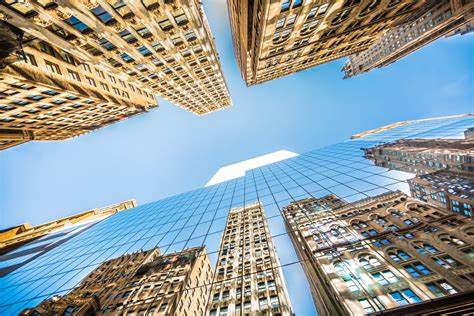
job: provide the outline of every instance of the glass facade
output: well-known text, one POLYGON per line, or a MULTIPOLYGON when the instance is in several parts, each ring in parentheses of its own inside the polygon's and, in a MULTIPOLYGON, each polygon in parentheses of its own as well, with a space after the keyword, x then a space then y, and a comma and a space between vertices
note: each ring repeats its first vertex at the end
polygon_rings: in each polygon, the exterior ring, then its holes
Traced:
MULTIPOLYGON (((408 173, 379 167, 365 157, 362 149, 404 138, 452 139, 463 138, 463 132, 474 125, 474 116, 461 116, 426 120, 412 121, 405 125, 314 150, 289 159, 247 171, 246 176, 163 199, 112 216, 84 230, 65 242, 47 251, 0 278, 0 315, 13 315, 26 308, 35 306, 54 295, 63 295, 70 291, 87 275, 105 261, 126 254, 158 247, 163 254, 181 251, 187 248, 205 246, 213 268, 218 264, 219 250, 230 210, 258 203, 262 206, 273 243, 279 258, 279 266, 272 269, 282 270, 293 312, 299 315, 315 314, 312 295, 299 258, 289 237, 282 213, 283 209, 292 203, 306 198, 321 198, 333 194, 348 203, 353 203, 364 199, 399 190, 409 195, 410 189, 407 181, 416 175, 408 173)), ((407 304, 421 300, 411 289, 400 289, 389 294, 399 304, 407 304)), ((392 274, 387 272, 375 276, 379 282, 392 282, 392 274)), ((368 311, 374 309, 362 298, 361 305, 368 311)), ((216 278, 201 286, 215 287, 216 278)), ((8 261, 0 258, 1 267, 8 266, 8 261)), ((259 304, 272 305, 271 300, 259 304)))

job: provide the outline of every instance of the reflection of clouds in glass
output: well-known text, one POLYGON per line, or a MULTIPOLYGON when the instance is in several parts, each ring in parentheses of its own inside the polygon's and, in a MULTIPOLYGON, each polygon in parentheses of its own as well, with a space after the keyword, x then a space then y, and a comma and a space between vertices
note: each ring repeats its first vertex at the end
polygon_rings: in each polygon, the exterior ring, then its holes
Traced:
POLYGON ((387 186, 387 189, 394 191, 399 190, 408 195, 411 195, 409 186, 407 182, 400 182, 387 186))

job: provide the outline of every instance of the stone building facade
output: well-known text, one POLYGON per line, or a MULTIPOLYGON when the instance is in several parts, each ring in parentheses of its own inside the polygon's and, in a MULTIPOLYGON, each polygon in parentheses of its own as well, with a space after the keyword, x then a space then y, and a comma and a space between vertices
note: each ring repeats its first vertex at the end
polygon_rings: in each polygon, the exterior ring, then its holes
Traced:
POLYGON ((462 297, 462 301, 452 305, 463 306, 472 311, 474 307, 474 299, 472 295, 474 287, 474 225, 470 220, 458 215, 417 200, 398 191, 383 194, 322 212, 318 210, 314 211, 314 205, 318 205, 318 199, 314 199, 309 203, 295 202, 286 207, 283 212, 287 229, 311 286, 312 293, 319 315, 353 315, 385 313, 406 314, 403 308, 412 308, 413 304, 438 299, 440 306, 446 306, 462 297))
POLYGON ((375 1, 365 0, 263 0, 227 0, 235 54, 239 68, 247 85, 254 85, 280 77, 330 61, 366 50, 387 30, 403 22, 407 16, 418 10, 424 5, 426 1, 404 0, 375 1))
POLYGON ((228 216, 226 226, 222 237, 216 269, 212 287, 208 310, 211 316, 222 315, 293 315, 283 275, 264 213, 262 204, 256 203, 247 205, 243 208, 232 209, 228 216))
POLYGON ((430 43, 444 36, 455 34, 463 34, 467 33, 466 29, 474 22, 474 3, 469 1, 455 0, 443 0, 441 1, 432 1, 421 14, 417 13, 408 22, 389 30, 370 47, 365 51, 351 55, 343 69, 346 78, 352 77, 379 67, 384 67, 404 57, 430 43))
POLYGON ((364 148, 365 158, 372 160, 377 166, 419 174, 421 175, 440 170, 447 170, 457 172, 465 171, 470 172, 474 172, 474 141, 463 139, 402 139, 397 141, 383 144, 370 148, 364 148))
POLYGON ((209 286, 204 286, 212 277, 212 271, 209 260, 204 247, 197 247, 166 255, 161 255, 158 248, 122 256, 103 263, 83 280, 79 286, 63 297, 55 297, 42 303, 36 307, 24 311, 22 315, 120 315, 203 315, 206 311, 206 304, 209 293, 209 286))
POLYGON ((55 233, 65 228, 82 225, 86 223, 98 221, 106 218, 114 214, 136 207, 136 201, 132 199, 115 204, 103 207, 93 209, 70 216, 62 218, 46 223, 34 226, 28 223, 26 223, 0 231, 0 254, 10 251, 28 242, 39 238, 46 235, 55 233))
POLYGON ((199 0, 175 1, 150 0, 134 2, 114 1, 43 1, 5 1, 0 4, 0 19, 25 32, 22 41, 25 53, 18 56, 18 61, 7 65, 0 74, 0 102, 0 148, 6 148, 30 140, 55 140, 69 138, 143 112, 157 106, 155 93, 184 109, 200 115, 231 106, 230 99, 211 32, 199 0))
POLYGON ((474 208, 474 174, 466 172, 452 172, 444 170, 434 172, 424 175, 420 175, 407 181, 410 187, 411 195, 416 198, 429 203, 448 210, 468 217, 472 217, 474 208))

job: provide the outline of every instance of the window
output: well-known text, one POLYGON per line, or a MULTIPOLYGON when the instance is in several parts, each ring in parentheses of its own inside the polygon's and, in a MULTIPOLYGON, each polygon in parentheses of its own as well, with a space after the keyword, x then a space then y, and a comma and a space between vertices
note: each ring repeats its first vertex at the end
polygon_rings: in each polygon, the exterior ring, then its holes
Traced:
POLYGON ((446 269, 450 269, 454 267, 460 267, 461 265, 461 264, 448 255, 447 255, 440 257, 432 259, 437 263, 437 264, 442 266, 446 269))
POLYGON ((308 19, 314 17, 317 11, 318 7, 318 5, 314 5, 309 12, 307 17, 308 19))
POLYGON ((67 307, 64 311, 62 315, 65 316, 73 315, 75 308, 72 306, 67 306, 67 307))
POLYGON ((68 69, 68 73, 71 79, 78 81, 81 81, 80 78, 79 74, 75 71, 68 69))
POLYGON ((457 290, 451 285, 445 281, 443 280, 439 280, 439 281, 427 283, 426 285, 431 292, 437 297, 441 297, 446 295, 455 294, 457 293, 457 290))
POLYGON ((277 22, 276 25, 276 27, 277 29, 283 27, 283 26, 285 22, 285 17, 280 18, 277 22))
POLYGON ((271 296, 270 299, 270 303, 272 307, 272 308, 276 308, 279 307, 279 303, 278 296, 271 296))
POLYGON ((404 267, 405 269, 412 277, 417 278, 423 276, 425 276, 431 274, 431 271, 424 266, 424 265, 419 262, 414 262, 413 264, 405 265, 404 267))
POLYGON ((110 13, 105 10, 102 6, 98 5, 98 6, 92 9, 91 12, 99 19, 105 24, 107 25, 112 23, 116 21, 115 20, 111 15, 110 13))
POLYGON ((168 305, 165 301, 165 303, 161 304, 159 310, 159 312, 165 312, 167 309, 168 305))
POLYGON ((94 79, 89 77, 86 77, 87 82, 88 80, 89 85, 96 87, 97 87, 96 83, 94 79))
POLYGON ((44 42, 40 42, 40 50, 54 57, 56 56, 56 54, 54 50, 51 45, 48 44, 44 42))
POLYGON ((344 281, 346 285, 349 290, 349 291, 354 292, 359 291, 359 288, 357 284, 351 279, 346 279, 348 280, 344 280, 344 281))
POLYGON ((289 26, 293 24, 294 24, 296 18, 296 14, 292 14, 288 16, 287 21, 287 26, 289 26))
POLYGON ((438 253, 438 250, 434 247, 428 243, 419 243, 414 247, 419 253, 424 254, 425 254, 432 253, 430 254, 438 253))
POLYGON ((358 300, 359 302, 362 306, 365 312, 368 313, 374 312, 380 309, 381 306, 383 310, 384 309, 383 305, 380 302, 376 297, 372 297, 370 300, 366 298, 360 299, 358 300))
POLYGON ((129 63, 135 61, 133 58, 126 53, 122 53, 119 55, 125 62, 129 63))
POLYGON ((372 273, 372 277, 381 285, 387 285, 391 283, 394 283, 398 281, 398 279, 392 272, 388 270, 383 270, 385 271, 374 273, 372 273))
POLYGON ((191 42, 197 39, 197 37, 193 30, 189 30, 184 33, 186 34, 184 34, 187 41, 191 42))
POLYGON ((73 56, 71 55, 66 53, 66 54, 62 56, 62 59, 66 62, 70 64, 75 66, 76 64, 76 63, 73 56))
POLYGON ((25 61, 30 64, 34 66, 38 66, 35 58, 32 54, 26 53, 25 54, 25 61))
POLYGON ((89 72, 89 73, 93 72, 91 70, 91 67, 87 64, 81 64, 81 65, 85 71, 89 72))
POLYGON ((142 46, 138 48, 138 51, 145 57, 150 56, 152 54, 150 50, 144 46, 142 46))
POLYGON ((228 315, 228 307, 221 307, 220 310, 219 316, 224 316, 228 315))
POLYGON ((100 84, 102 88, 103 89, 107 91, 110 91, 108 85, 102 82, 100 82, 100 84))
POLYGON ((173 29, 173 25, 171 23, 168 19, 164 19, 166 20, 163 20, 158 23, 160 27, 163 31, 168 31, 172 29, 173 29))
POLYGON ((65 21, 73 27, 80 32, 84 34, 90 33, 92 30, 92 29, 88 27, 88 26, 78 19, 75 17, 73 16, 68 19, 65 21))
POLYGON ((48 70, 52 72, 60 75, 62 74, 59 66, 58 65, 47 60, 46 59, 45 63, 48 70))
POLYGON ((404 290, 391 292, 390 294, 393 300, 400 306, 409 304, 410 303, 414 303, 419 302, 422 300, 410 289, 402 289, 404 290))
POLYGON ((384 239, 374 241, 373 244, 374 246, 379 247, 383 246, 384 245, 389 245, 391 243, 390 240, 384 238, 384 239))
POLYGON ((390 257, 393 261, 398 262, 405 261, 411 259, 411 258, 405 251, 399 250, 393 250, 388 253, 390 257))
POLYGON ((105 79, 105 76, 103 71, 98 69, 95 69, 97 75, 103 79, 105 79))
POLYGON ((117 47, 105 38, 103 38, 99 40, 100 45, 102 46, 109 51, 110 51, 116 48, 117 47))
POLYGON ((178 14, 174 16, 174 18, 177 24, 180 25, 184 25, 188 23, 188 20, 183 10, 181 10, 178 14))
POLYGON ((380 266, 381 264, 377 258, 375 256, 366 254, 365 255, 361 255, 359 258, 359 263, 366 269, 374 267, 380 266))

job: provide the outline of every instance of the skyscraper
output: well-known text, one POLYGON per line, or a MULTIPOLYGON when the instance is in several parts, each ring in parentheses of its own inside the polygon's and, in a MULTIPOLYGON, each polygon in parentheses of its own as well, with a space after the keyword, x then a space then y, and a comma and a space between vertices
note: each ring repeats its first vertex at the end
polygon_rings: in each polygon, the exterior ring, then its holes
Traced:
POLYGON ((212 276, 212 271, 204 247, 187 249, 180 252, 162 256, 157 248, 150 250, 131 254, 107 261, 102 264, 82 281, 79 286, 63 297, 54 297, 43 302, 35 308, 25 310, 23 315, 62 315, 66 314, 73 315, 117 314, 134 315, 204 315, 209 292, 207 286, 203 286, 212 276))
POLYGON ((24 54, 13 45, 11 53, 19 54, 16 63, 10 59, 1 72, 0 83, 0 92, 4 101, 0 101, 0 146, 6 148, 30 140, 60 140, 75 136, 145 111, 156 106, 155 93, 184 109, 200 115, 231 106, 230 99, 211 32, 200 4, 197 0, 175 1, 148 1, 136 2, 112 1, 102 2, 83 0, 79 1, 8 1, 0 3, 0 15, 3 25, 11 25, 9 35, 20 47, 24 47, 24 54))
POLYGON ((293 315, 286 287, 280 265, 262 207, 259 203, 243 206, 245 207, 230 210, 220 247, 217 267, 211 292, 210 311, 210 316, 223 315, 293 315))
POLYGON ((440 170, 448 170, 457 172, 474 170, 474 141, 470 140, 456 139, 402 139, 390 143, 386 143, 369 148, 364 149, 366 159, 373 160, 376 165, 392 169, 420 174, 424 174, 440 170))
MULTIPOLYGON (((324 200, 334 200, 333 196, 321 199, 298 201, 291 203, 283 212, 288 231, 311 285, 312 294, 319 315, 358 315, 393 309, 394 314, 402 315, 407 314, 402 306, 451 295, 440 302, 443 308, 456 310, 459 306, 456 293, 471 294, 474 289, 473 276, 466 267, 472 267, 473 243, 471 234, 472 224, 459 216, 450 215, 445 211, 411 198, 400 192, 390 192, 341 206, 340 199, 334 206, 324 200)), ((418 312, 436 311, 436 307, 429 305, 419 308, 418 312)), ((464 301, 468 307, 465 311, 474 309, 474 299, 464 301)))
POLYGON ((128 200, 112 205, 93 209, 36 226, 32 226, 28 223, 4 229, 0 231, 0 268, 0 276, 6 275, 72 238, 84 230, 88 229, 99 222, 110 216, 129 209, 136 207, 136 200, 128 200))
POLYGON ((440 1, 433 1, 424 9, 419 13, 415 13, 413 17, 408 22, 389 30, 370 47, 364 51, 351 55, 348 62, 344 65, 345 78, 352 77, 379 67, 384 67, 404 57, 430 43, 444 36, 448 36, 460 33, 461 34, 466 34, 466 28, 471 28, 471 24, 474 23, 474 4, 468 1, 456 0, 444 0, 440 1))
POLYGON ((386 31, 404 21, 407 16, 417 11, 426 2, 409 0, 397 1, 345 1, 341 0, 325 1, 309 0, 311 1, 293 0, 269 1, 227 0, 235 55, 242 75, 248 86, 258 84, 349 55, 363 51, 368 48, 386 31))
POLYGON ((456 213, 462 214, 467 217, 472 217, 474 208, 474 174, 470 172, 456 172, 442 170, 423 175, 419 175, 409 180, 411 195, 421 200, 456 213))
MULTIPOLYGON (((322 237, 336 243, 337 247, 316 250, 326 254, 332 248, 334 254, 342 253, 341 261, 346 275, 353 275, 351 266, 347 271, 344 259, 349 256, 354 267, 360 267, 359 255, 373 255, 380 263, 380 270, 359 270, 361 278, 346 279, 358 285, 359 280, 370 281, 370 288, 378 295, 364 296, 365 283, 355 295, 335 271, 328 260, 327 277, 336 282, 358 311, 365 314, 365 308, 383 308, 371 297, 376 297, 384 307, 384 313, 396 313, 397 308, 430 308, 447 307, 454 302, 469 311, 473 295, 468 288, 472 285, 472 268, 473 226, 470 219, 411 198, 408 181, 416 175, 375 165, 372 160, 365 159, 363 149, 403 139, 419 139, 458 140, 464 138, 464 132, 474 126, 474 118, 471 114, 429 119, 407 121, 388 128, 361 133, 359 137, 303 153, 262 159, 252 159, 243 164, 237 164, 219 176, 212 178, 212 184, 115 214, 89 227, 63 243, 38 256, 30 256, 27 263, 0 277, 0 315, 17 314, 26 308, 32 308, 55 296, 63 296, 78 286, 82 280, 104 262, 125 255, 158 248, 164 257, 191 248, 205 246, 212 267, 218 267, 216 278, 225 266, 224 278, 229 272, 230 262, 221 262, 221 250, 235 240, 234 252, 240 252, 238 241, 246 248, 246 237, 255 259, 245 266, 245 248, 242 251, 244 258, 241 274, 237 262, 232 265, 232 272, 236 279, 234 283, 212 279, 207 283, 210 301, 208 311, 212 310, 212 299, 218 292, 222 301, 227 286, 229 298, 216 304, 216 309, 227 306, 227 314, 236 307, 237 281, 242 280, 242 296, 245 297, 245 281, 252 284, 250 288, 251 306, 256 311, 260 307, 259 286, 267 299, 261 301, 271 309, 273 285, 268 276, 274 276, 276 289, 287 296, 295 315, 314 315, 316 311, 311 288, 313 281, 306 277, 305 269, 310 268, 301 259, 292 243, 292 236, 285 226, 284 210, 288 206, 307 202, 319 207, 319 218, 326 218, 328 223, 346 223, 351 219, 333 218, 329 216, 344 208, 356 218, 366 221, 369 227, 359 230, 351 226, 346 228, 354 243, 341 244, 344 239, 333 235, 332 230, 322 237), (258 244, 252 226, 245 233, 246 225, 252 221, 252 213, 263 222, 263 230, 258 223, 261 237, 258 244), (412 259, 398 262, 388 254, 391 247, 404 250, 412 259), (373 214, 386 215, 387 225, 397 225, 398 229, 380 226, 371 218, 365 218, 373 214), (263 245, 266 238, 271 265, 262 251, 259 258, 257 244, 263 245), (229 215, 236 216, 235 235, 227 230, 229 215), (398 283, 383 285, 381 276, 393 277, 386 270, 396 277, 398 283), (259 281, 258 265, 265 267, 265 284, 259 281), (249 209, 241 219, 233 213, 237 210, 249 209), (278 276, 285 280, 287 292, 282 290, 278 276), (382 203, 395 203, 394 196, 400 203, 391 207, 382 203), (438 304, 439 299, 436 295, 445 295, 446 300, 438 304), (429 244, 439 252, 433 253, 424 243, 429 244), (419 268, 420 277, 411 276, 419 268), (431 272, 425 277, 423 267, 431 272), (364 248, 354 250, 355 243, 364 248), (236 233, 243 230, 244 238, 236 233), (419 300, 423 302, 406 305, 419 300)), ((0 259, 0 268, 15 264, 14 251, 6 253, 10 260, 0 259)), ((326 291, 333 291, 333 284, 329 282, 326 291)), ((28 257, 28 248, 20 253, 28 257)), ((283 307, 284 299, 277 301, 283 307)), ((318 275, 322 280, 326 275, 318 275)))

